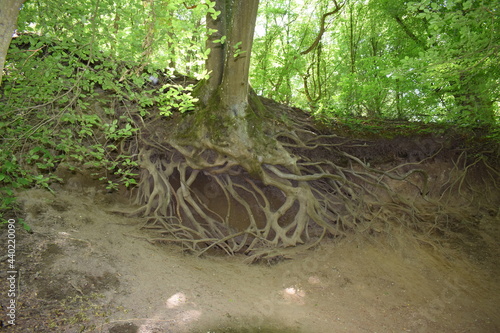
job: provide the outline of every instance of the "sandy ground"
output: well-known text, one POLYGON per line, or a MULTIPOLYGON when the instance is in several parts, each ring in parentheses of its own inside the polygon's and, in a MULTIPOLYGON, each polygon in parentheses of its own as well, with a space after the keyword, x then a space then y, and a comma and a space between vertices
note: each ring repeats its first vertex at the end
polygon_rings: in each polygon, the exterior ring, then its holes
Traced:
MULTIPOLYGON (((180 247, 173 245, 151 244, 143 238, 149 234, 139 229, 142 221, 109 213, 127 204, 111 194, 99 193, 92 189, 75 189, 61 188, 54 195, 46 191, 34 189, 22 193, 21 199, 26 215, 25 219, 35 233, 29 234, 20 227, 16 229, 16 262, 18 291, 15 326, 7 326, 8 285, 7 280, 6 245, 2 249, 0 300, 3 308, 2 318, 5 332, 109 332, 113 333, 192 332, 283 332, 320 333, 343 332, 500 332, 499 249, 479 245, 482 240, 471 240, 469 247, 444 244, 442 249, 415 242, 409 233, 396 229, 391 237, 379 235, 360 235, 336 241, 326 241, 318 248, 293 254, 291 259, 272 265, 263 264, 249 265, 243 263, 244 256, 231 257, 212 255, 200 259, 184 253, 180 247)), ((499 235, 499 221, 491 216, 481 227, 486 238, 493 239, 499 235)), ((7 244, 7 229, 2 227, 0 234, 2 244, 7 244)))

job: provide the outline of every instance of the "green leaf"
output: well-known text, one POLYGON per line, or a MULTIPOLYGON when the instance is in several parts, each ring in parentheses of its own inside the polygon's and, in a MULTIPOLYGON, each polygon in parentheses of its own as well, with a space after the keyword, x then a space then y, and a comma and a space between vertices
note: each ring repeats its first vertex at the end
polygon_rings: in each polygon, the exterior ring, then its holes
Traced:
POLYGON ((21 177, 19 178, 18 179, 17 177, 16 182, 19 184, 23 186, 27 185, 31 183, 27 178, 21 177))

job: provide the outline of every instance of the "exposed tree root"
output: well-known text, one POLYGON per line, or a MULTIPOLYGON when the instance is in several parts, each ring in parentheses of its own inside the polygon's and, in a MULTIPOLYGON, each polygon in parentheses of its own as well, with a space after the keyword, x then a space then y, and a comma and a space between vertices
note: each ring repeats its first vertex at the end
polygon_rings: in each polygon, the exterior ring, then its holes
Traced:
MULTIPOLYGON (((249 261, 287 256, 282 249, 302 244, 315 245, 325 237, 339 237, 361 226, 360 230, 383 231, 387 223, 395 223, 428 232, 443 231, 454 221, 463 219, 459 212, 448 208, 446 200, 450 191, 458 191, 466 197, 473 192, 466 180, 467 171, 473 164, 458 166, 466 161, 464 156, 459 157, 454 172, 463 174, 449 178, 440 190, 440 196, 430 195, 429 184, 430 178, 419 162, 401 164, 387 170, 375 169, 348 151, 367 148, 366 143, 318 133, 305 116, 293 115, 285 132, 267 132, 275 142, 264 151, 232 137, 229 142, 215 143, 203 134, 196 139, 181 140, 174 136, 165 137, 164 131, 151 130, 140 137, 139 160, 141 168, 140 181, 135 200, 141 207, 132 214, 147 217, 147 222, 144 227, 155 231, 159 235, 149 240, 180 243, 194 253, 200 255, 213 248, 221 249, 229 254, 242 253, 249 255, 249 261), (397 194, 395 183, 410 185, 415 189, 413 196, 397 194)), ((495 181, 494 187, 498 189, 498 172, 490 167, 486 167, 495 181)), ((433 159, 439 152, 427 156, 433 159)))

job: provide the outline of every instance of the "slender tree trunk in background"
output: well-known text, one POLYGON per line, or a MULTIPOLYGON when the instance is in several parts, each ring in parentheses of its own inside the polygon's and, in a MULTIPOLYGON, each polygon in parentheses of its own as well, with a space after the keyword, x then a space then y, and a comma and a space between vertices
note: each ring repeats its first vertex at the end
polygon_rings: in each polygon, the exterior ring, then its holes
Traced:
POLYGON ((395 81, 395 97, 397 114, 397 118, 399 119, 403 119, 403 112, 401 104, 401 96, 400 85, 400 81, 401 80, 397 79, 395 81))
POLYGON ((146 27, 146 34, 142 44, 143 53, 142 54, 142 60, 144 66, 150 62, 151 56, 153 49, 153 43, 155 39, 155 31, 156 13, 153 0, 142 1, 146 11, 147 10, 149 12, 147 18, 144 22, 144 26, 146 27))
POLYGON ((0 86, 2 81, 4 65, 6 60, 6 57, 13 34, 15 30, 16 25, 19 12, 21 6, 25 0, 2 0, 0 8, 0 86))
POLYGON ((463 121, 470 124, 489 123, 494 123, 495 115, 493 104, 493 102, 490 98, 488 92, 485 91, 485 83, 486 79, 481 75, 462 74, 458 81, 451 82, 452 93, 454 97, 457 117, 463 121))
POLYGON ((357 44, 354 39, 355 39, 354 32, 353 7, 350 8, 349 23, 349 28, 350 56, 350 72, 351 74, 355 73, 356 69, 356 58, 357 44))

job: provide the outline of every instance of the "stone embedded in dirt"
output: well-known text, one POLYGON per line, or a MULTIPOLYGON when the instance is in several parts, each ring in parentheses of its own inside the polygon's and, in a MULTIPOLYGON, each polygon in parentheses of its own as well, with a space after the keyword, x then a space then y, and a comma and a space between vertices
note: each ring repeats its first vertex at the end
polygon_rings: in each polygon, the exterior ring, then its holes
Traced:
POLYGON ((320 279, 316 276, 311 276, 308 278, 308 282, 311 284, 317 284, 321 283, 320 279))
POLYGON ((186 301, 186 297, 184 293, 180 292, 178 292, 172 296, 166 301, 166 305, 168 309, 173 308, 179 306, 185 303, 186 301))

